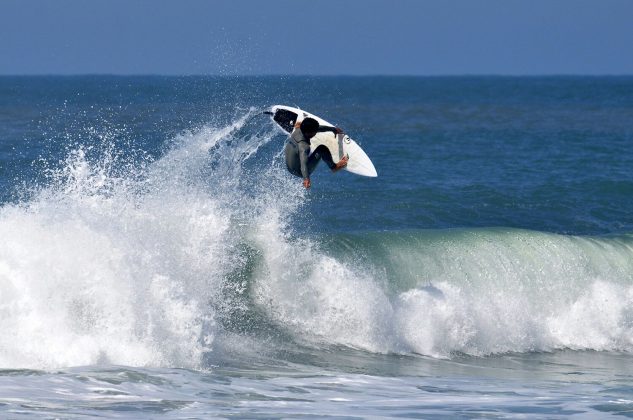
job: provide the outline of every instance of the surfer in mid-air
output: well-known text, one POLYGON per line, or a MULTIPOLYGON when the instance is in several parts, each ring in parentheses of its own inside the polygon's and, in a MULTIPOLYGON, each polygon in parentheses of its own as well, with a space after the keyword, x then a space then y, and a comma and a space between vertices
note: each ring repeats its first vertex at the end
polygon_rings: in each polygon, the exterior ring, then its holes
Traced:
POLYGON ((338 163, 334 163, 332 156, 328 148, 323 145, 318 146, 314 152, 310 156, 310 140, 319 132, 331 131, 336 135, 343 133, 341 129, 337 127, 320 126, 317 120, 307 117, 302 122, 296 124, 285 147, 285 158, 287 167, 290 173, 303 178, 303 187, 310 188, 311 184, 310 175, 315 169, 320 160, 323 160, 333 172, 343 169, 347 164, 349 158, 346 154, 338 163))

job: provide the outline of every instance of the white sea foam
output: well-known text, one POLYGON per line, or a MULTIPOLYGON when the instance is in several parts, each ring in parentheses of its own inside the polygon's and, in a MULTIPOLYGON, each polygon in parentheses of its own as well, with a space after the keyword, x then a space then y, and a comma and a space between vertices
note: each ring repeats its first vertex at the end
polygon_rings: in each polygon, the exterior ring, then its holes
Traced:
MULTIPOLYGON (((252 115, 252 110, 232 125, 218 129, 208 126, 195 132, 182 134, 171 151, 155 162, 134 166, 133 172, 122 173, 114 155, 107 153, 95 160, 88 160, 86 150, 80 147, 72 152, 62 166, 51 170, 51 184, 43 188, 27 203, 3 206, 0 212, 0 368, 49 368, 106 363, 140 366, 200 366, 202 354, 212 348, 216 329, 213 303, 227 274, 239 262, 233 250, 240 237, 232 220, 235 194, 230 185, 244 160, 273 135, 233 136, 252 115), (235 154, 226 158, 226 151, 213 151, 232 141, 240 143, 229 150, 235 154), (223 166, 209 171, 214 180, 205 179, 203 171, 214 162, 223 166)), ((255 212, 257 206, 246 206, 255 212)))

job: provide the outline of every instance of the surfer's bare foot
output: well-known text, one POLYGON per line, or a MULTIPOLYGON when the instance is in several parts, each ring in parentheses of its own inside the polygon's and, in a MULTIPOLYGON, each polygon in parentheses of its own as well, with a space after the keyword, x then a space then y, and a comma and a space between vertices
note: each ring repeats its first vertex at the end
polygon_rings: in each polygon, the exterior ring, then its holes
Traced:
POLYGON ((335 166, 332 170, 334 172, 336 172, 346 167, 349 159, 349 156, 346 154, 335 166))
POLYGON ((309 178, 305 178, 303 181, 303 186, 307 189, 309 189, 311 186, 311 182, 309 178))

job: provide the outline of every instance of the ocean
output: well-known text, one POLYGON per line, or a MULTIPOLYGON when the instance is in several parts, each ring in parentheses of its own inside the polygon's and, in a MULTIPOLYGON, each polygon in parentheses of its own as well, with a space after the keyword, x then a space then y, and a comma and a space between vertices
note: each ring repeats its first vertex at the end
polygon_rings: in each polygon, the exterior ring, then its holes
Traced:
POLYGON ((0 76, 0 418, 306 418, 545 418, 633 416, 633 77, 318 77, 0 76), (287 137, 262 111, 277 103, 301 107, 341 127, 362 146, 378 170, 378 178, 359 177, 343 171, 332 175, 323 164, 313 173, 310 191, 286 170, 282 152, 287 137))

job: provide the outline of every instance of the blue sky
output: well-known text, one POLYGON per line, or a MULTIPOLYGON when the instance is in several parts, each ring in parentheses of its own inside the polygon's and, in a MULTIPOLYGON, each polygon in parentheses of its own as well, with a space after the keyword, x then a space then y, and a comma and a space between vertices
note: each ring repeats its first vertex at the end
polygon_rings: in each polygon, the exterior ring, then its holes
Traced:
POLYGON ((372 74, 437 75, 490 74, 515 75, 569 74, 633 74, 633 1, 629 0, 304 0, 54 0, 0 0, 0 74, 260 74, 359 75, 372 74))

